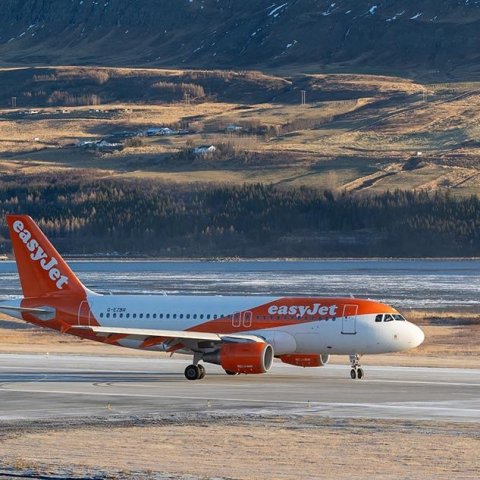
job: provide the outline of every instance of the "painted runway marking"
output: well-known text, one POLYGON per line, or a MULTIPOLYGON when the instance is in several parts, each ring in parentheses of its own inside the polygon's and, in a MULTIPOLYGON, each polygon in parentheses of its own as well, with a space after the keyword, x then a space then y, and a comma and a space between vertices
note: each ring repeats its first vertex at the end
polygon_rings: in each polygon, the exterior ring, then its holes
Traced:
POLYGON ((372 383, 384 383, 407 384, 422 384, 427 385, 450 386, 461 386, 476 387, 480 387, 480 383, 455 382, 444 382, 446 381, 440 382, 431 381, 411 380, 388 380, 384 379, 380 380, 371 379, 367 382, 372 383))
MULTIPOLYGON (((85 370, 79 370, 55 369, 55 371, 61 371, 66 373, 63 375, 59 375, 47 371, 43 374, 41 379, 30 380, 31 382, 48 381, 60 381, 68 377, 68 373, 71 373, 73 378, 82 378, 87 379, 100 374, 119 375, 144 375, 178 377, 178 383, 184 383, 183 377, 180 373, 170 372, 135 371, 97 370, 90 372, 85 372, 85 370)), ((452 386, 473 387, 477 388, 480 387, 480 383, 439 381, 415 380, 403 380, 381 379, 369 378, 362 381, 362 383, 375 384, 389 383, 394 384, 419 385, 452 386)), ((152 385, 136 383, 134 384, 122 382, 119 378, 118 382, 108 380, 109 386, 127 387, 130 386, 146 388, 158 388, 158 385, 152 385)), ((0 380, 8 384, 12 377, 19 376, 19 377, 32 376, 28 373, 17 372, 13 374, 5 374, 5 378, 0 380)), ((326 380, 345 380, 344 377, 330 377, 317 376, 319 381, 326 380)), ((228 388, 245 388, 246 384, 231 384, 221 386, 228 386, 228 388)), ((223 373, 210 373, 211 378, 220 377, 224 377, 223 373)), ((45 371, 45 369, 38 368, 35 370, 41 370, 45 371)), ((275 377, 274 372, 269 378, 275 377)), ((301 378, 311 378, 302 376, 301 378)), ((346 381, 350 382, 352 380, 348 379, 346 381)), ((97 382, 101 384, 106 382, 97 382)))
POLYGON ((110 393, 96 392, 72 391, 31 389, 3 388, 3 391, 57 395, 80 395, 91 396, 114 397, 124 397, 147 398, 185 400, 196 400, 220 402, 237 402, 271 404, 299 405, 304 406, 308 405, 312 406, 328 408, 370 408, 379 409, 414 410, 458 412, 480 415, 480 408, 458 408, 454 406, 435 406, 434 402, 423 405, 401 405, 370 403, 340 403, 309 401, 281 400, 221 397, 203 396, 186 396, 164 395, 157 395, 133 393, 118 393, 114 392, 110 393))

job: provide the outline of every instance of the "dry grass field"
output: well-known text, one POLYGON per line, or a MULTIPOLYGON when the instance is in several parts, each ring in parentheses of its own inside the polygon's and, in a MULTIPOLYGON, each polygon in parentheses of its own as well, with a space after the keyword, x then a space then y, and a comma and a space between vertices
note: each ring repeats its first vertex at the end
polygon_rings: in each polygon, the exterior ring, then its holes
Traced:
MULTIPOLYGON (((480 184, 478 158, 480 151, 480 83, 422 84, 396 77, 348 74, 282 76, 217 72, 201 73, 175 70, 91 69, 64 69, 20 70, 29 79, 23 89, 30 95, 41 85, 44 93, 66 83, 84 95, 95 95, 109 100, 99 105, 50 106, 40 94, 36 107, 35 96, 28 97, 29 107, 22 107, 20 95, 16 109, 0 109, 0 172, 32 174, 45 171, 68 171, 87 168, 96 177, 149 178, 178 183, 204 182, 223 183, 265 182, 281 185, 300 185, 363 192, 378 192, 398 188, 431 190, 448 189, 463 195, 477 192, 480 184), (138 145, 112 153, 75 148, 74 142, 107 138, 123 131, 140 132, 159 126, 186 127, 190 133, 182 135, 142 137, 138 145), (167 84, 188 80, 206 91, 205 97, 189 100, 156 98, 158 78, 167 84), (228 153, 200 156, 179 154, 201 144, 228 145, 228 153), (300 89, 307 91, 307 105, 299 105, 300 89), (138 98, 140 85, 144 85, 144 99, 138 98), (228 125, 238 127, 237 131, 227 132, 228 125)), ((3 76, 12 71, 0 70, 0 85, 3 76)))
POLYGON ((188 420, 179 424, 166 421, 148 422, 141 426, 121 427, 112 422, 107 426, 74 426, 52 428, 25 426, 21 434, 0 433, 3 468, 12 467, 17 472, 32 470, 47 471, 57 475, 61 472, 65 477, 88 474, 89 478, 234 479, 242 480, 273 479, 291 480, 304 479, 423 479, 477 479, 480 463, 477 453, 479 438, 477 425, 419 422, 414 424, 399 421, 351 420, 333 420, 307 415, 301 417, 198 419, 192 425, 188 420))

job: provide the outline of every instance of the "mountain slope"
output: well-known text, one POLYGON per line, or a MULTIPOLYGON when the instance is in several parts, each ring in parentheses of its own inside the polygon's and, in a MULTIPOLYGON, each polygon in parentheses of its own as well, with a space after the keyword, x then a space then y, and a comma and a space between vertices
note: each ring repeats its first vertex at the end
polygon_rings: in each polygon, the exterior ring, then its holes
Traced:
POLYGON ((476 76, 480 71, 480 0, 385 0, 381 1, 349 0, 294 0, 275 2, 271 0, 136 0, 3 0, 0 4, 0 56, 4 64, 62 64, 177 65, 193 67, 223 67, 241 68, 309 66, 317 70, 323 68, 394 71, 408 73, 412 71, 431 75, 476 76))

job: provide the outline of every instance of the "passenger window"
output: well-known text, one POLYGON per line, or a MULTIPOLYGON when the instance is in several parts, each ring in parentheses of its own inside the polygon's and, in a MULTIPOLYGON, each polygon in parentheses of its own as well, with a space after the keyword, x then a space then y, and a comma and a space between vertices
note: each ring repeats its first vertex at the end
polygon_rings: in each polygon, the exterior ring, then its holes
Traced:
POLYGON ((197 314, 193 314, 193 319, 196 319, 197 318, 197 314))
POLYGON ((216 319, 217 317, 216 313, 215 315, 214 313, 213 318, 216 319))
POLYGON ((100 313, 100 318, 103 318, 104 314, 102 313, 100 313))
POLYGON ((130 314, 128 312, 126 315, 126 318, 130 318, 130 314))
POLYGON ((394 320, 394 317, 393 319, 392 315, 387 314, 386 316, 385 314, 384 322, 389 322, 394 320))
POLYGON ((116 318, 116 313, 114 313, 113 316, 113 318, 116 318))
POLYGON ((136 318, 136 313, 133 313, 132 317, 135 318, 136 318))
POLYGON ((181 319, 183 319, 183 314, 180 314, 179 317, 181 319))
POLYGON ((382 322, 383 316, 384 315, 380 314, 376 316, 375 321, 376 322, 382 322))
POLYGON ((155 313, 152 315, 155 320, 157 318, 157 314, 155 313))
POLYGON ((186 317, 188 319, 190 319, 190 314, 187 314, 186 317))
POLYGON ((139 318, 143 318, 143 313, 140 313, 139 316, 139 318))
POLYGON ((121 318, 123 318, 123 313, 120 313, 119 316, 121 318))
POLYGON ((150 318, 150 314, 148 312, 146 315, 146 318, 150 318))
POLYGON ((110 316, 110 315, 108 312, 106 315, 106 318, 109 318, 110 316))
POLYGON ((170 314, 168 312, 166 315, 167 320, 168 319, 170 318, 170 314))
POLYGON ((209 320, 211 316, 210 317, 210 313, 209 315, 208 313, 206 317, 208 321, 209 320))
POLYGON ((173 314, 173 319, 176 319, 177 315, 178 314, 173 314))

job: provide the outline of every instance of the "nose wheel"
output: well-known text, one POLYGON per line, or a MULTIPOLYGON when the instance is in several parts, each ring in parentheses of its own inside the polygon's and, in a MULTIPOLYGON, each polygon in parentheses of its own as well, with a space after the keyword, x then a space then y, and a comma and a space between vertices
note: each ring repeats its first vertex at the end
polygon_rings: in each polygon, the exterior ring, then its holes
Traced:
POLYGON ((359 360, 360 362, 360 355, 356 354, 350 356, 351 369, 350 374, 351 379, 355 380, 356 379, 360 379, 364 378, 364 372, 360 365, 359 360))

